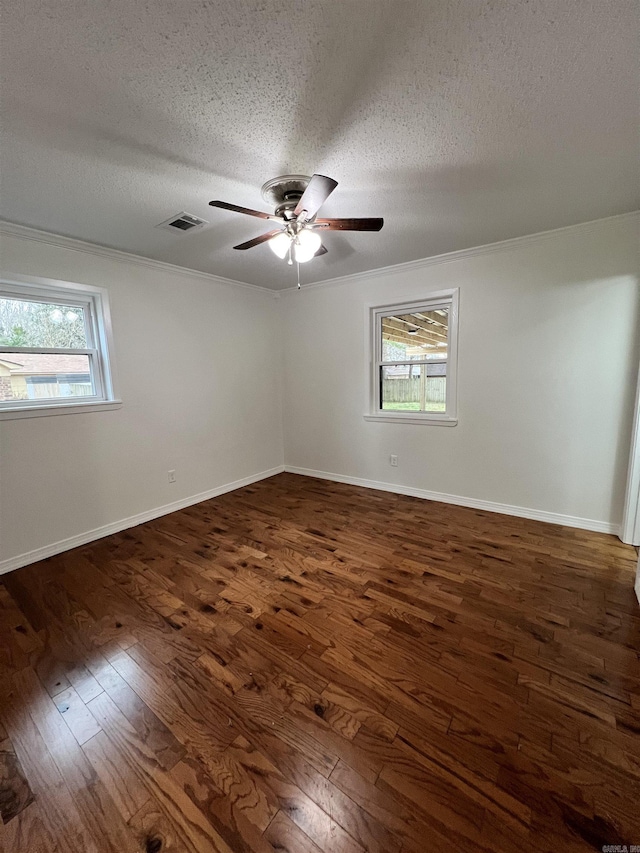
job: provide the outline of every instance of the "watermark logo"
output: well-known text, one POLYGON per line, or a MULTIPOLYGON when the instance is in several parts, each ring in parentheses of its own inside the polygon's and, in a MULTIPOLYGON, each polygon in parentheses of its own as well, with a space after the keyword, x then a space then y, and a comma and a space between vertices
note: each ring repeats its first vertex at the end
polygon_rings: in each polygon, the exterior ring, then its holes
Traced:
POLYGON ((603 853, 640 853, 640 844, 637 845, 635 844, 628 845, 624 844, 621 845, 617 844, 611 845, 603 845, 601 849, 603 853))

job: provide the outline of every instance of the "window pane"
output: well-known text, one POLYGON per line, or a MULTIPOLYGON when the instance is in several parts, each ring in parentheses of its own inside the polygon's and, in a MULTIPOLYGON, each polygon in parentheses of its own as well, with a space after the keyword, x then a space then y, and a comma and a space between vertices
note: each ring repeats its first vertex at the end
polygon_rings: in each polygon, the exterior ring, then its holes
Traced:
POLYGON ((85 355, 14 353, 4 353, 0 351, 0 402, 40 399, 82 397, 96 395, 91 376, 89 356, 85 355))
POLYGON ((446 360, 425 364, 384 366, 380 368, 381 398, 382 409, 391 411, 446 412, 446 360))
POLYGON ((84 307, 62 304, 46 303, 0 297, 0 346, 15 347, 70 348, 80 349, 87 348, 85 324, 85 311, 84 307))
POLYGON ((446 357, 447 353, 448 327, 449 316, 448 308, 382 317, 382 361, 421 360, 446 357))

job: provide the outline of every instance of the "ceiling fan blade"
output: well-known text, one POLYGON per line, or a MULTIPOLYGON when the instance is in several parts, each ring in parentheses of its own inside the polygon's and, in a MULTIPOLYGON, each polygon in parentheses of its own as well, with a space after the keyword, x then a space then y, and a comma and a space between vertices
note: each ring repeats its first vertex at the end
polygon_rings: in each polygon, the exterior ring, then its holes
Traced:
POLYGON ((316 219, 311 225, 311 227, 334 231, 344 230, 363 231, 379 231, 383 226, 384 222, 383 218, 343 218, 341 219, 316 219))
POLYGON ((245 250, 261 244, 269 240, 278 234, 283 232, 279 229, 277 229, 261 235, 243 243, 235 246, 232 248, 239 250, 245 250))
POLYGON ((321 244, 320 248, 316 251, 315 256, 316 257, 318 257, 327 253, 328 251, 324 244, 321 244))
POLYGON ((314 216, 322 205, 337 186, 337 181, 322 175, 314 174, 311 178, 294 211, 294 216, 308 220, 314 216))
POLYGON ((282 217, 251 209, 217 200, 209 201, 209 205, 236 212, 268 220, 272 220, 280 222, 284 221, 282 217))

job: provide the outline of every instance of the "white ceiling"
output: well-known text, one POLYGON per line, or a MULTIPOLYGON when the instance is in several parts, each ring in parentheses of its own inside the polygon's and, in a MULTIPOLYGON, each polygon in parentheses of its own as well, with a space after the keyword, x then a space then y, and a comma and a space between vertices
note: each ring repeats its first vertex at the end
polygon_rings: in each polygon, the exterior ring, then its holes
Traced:
POLYGON ((330 253, 301 267, 303 281, 321 280, 619 213, 639 208, 637 183, 636 0, 396 0, 92 0, 2 0, 2 218, 239 280, 276 288, 292 286, 294 273, 264 245, 242 253, 231 246, 268 230, 268 223, 207 206, 212 198, 265 210, 259 186, 282 172, 328 174, 340 183, 322 210, 323 216, 384 216, 381 233, 330 233, 324 239, 330 253), (207 229, 178 236, 153 226, 184 209, 211 222, 207 229))

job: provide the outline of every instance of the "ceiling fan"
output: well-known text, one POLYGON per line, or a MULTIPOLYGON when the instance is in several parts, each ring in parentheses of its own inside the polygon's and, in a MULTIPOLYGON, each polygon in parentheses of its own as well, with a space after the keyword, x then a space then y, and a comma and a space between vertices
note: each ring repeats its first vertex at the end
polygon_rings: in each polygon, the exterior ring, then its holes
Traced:
POLYGON ((261 190, 263 199, 275 206, 274 215, 217 200, 211 201, 209 205, 277 222, 280 227, 233 247, 238 250, 245 250, 266 242, 275 254, 282 259, 288 256, 288 262, 304 263, 327 252, 320 235, 322 231, 348 230, 353 231, 379 231, 383 225, 383 218, 317 219, 317 213, 322 205, 337 186, 337 181, 323 175, 315 174, 311 178, 303 175, 286 175, 277 177, 265 183, 261 190))

